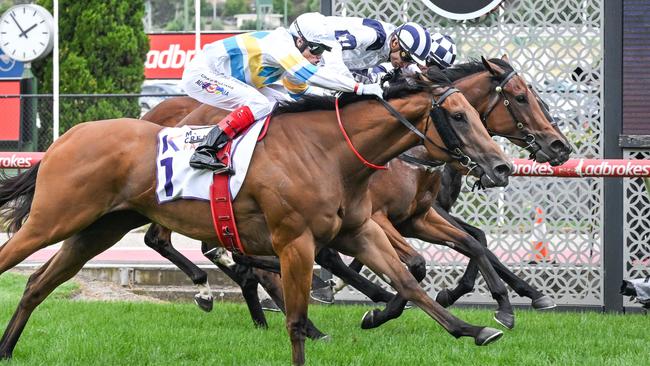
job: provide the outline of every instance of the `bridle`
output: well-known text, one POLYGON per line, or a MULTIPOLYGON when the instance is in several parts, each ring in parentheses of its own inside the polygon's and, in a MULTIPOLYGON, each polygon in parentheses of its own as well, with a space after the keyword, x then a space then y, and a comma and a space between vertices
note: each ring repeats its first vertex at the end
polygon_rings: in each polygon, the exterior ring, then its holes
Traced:
MULTIPOLYGON (((454 87, 449 87, 446 91, 439 95, 437 101, 433 95, 431 102, 432 106, 425 124, 424 131, 422 132, 390 105, 388 102, 381 98, 377 98, 382 105, 401 123, 413 133, 420 138, 422 144, 429 143, 446 153, 456 160, 463 166, 471 170, 477 165, 471 158, 462 152, 462 142, 453 128, 447 118, 434 118, 447 112, 441 107, 445 99, 451 95, 460 91, 454 87), (437 144, 426 135, 430 124, 433 124, 447 147, 441 146, 437 144)), ((387 166, 379 166, 371 163, 361 156, 360 154, 352 144, 342 124, 339 111, 339 95, 337 95, 335 102, 336 113, 340 128, 349 146, 362 163, 367 166, 374 169, 387 169, 387 166)))
MULTIPOLYGON (((493 89, 496 92, 495 97, 490 100, 487 111, 481 115, 481 121, 490 135, 495 136, 500 136, 512 140, 522 141, 526 144, 525 149, 527 149, 533 157, 542 147, 537 143, 534 135, 530 133, 525 134, 524 138, 517 136, 499 133, 489 129, 488 126, 487 121, 491 113, 495 108, 502 97, 503 99, 503 104, 513 120, 517 128, 523 133, 525 133, 524 127, 525 129, 524 123, 518 120, 512 108, 511 103, 508 97, 504 92, 505 87, 511 79, 517 76, 517 72, 513 70, 493 89)), ((534 91, 533 92, 536 98, 541 105, 545 105, 534 91)), ((551 116, 544 110, 544 115, 548 118, 551 116)), ((548 120, 552 122, 552 117, 548 120)))

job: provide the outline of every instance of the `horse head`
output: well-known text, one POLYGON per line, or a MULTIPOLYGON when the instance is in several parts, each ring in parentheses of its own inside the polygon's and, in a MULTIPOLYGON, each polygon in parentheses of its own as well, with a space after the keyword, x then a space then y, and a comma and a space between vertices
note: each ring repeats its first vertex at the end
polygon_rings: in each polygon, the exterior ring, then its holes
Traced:
POLYGON ((531 158, 541 163, 548 162, 552 165, 560 165, 568 160, 572 149, 567 139, 562 133, 548 111, 547 106, 529 84, 512 68, 506 55, 499 58, 488 60, 482 57, 482 63, 489 77, 485 78, 484 87, 483 105, 481 118, 490 134, 505 137, 515 144, 525 148, 530 154, 531 158))
POLYGON ((504 186, 508 184, 508 178, 512 170, 509 159, 491 138, 482 123, 479 114, 460 91, 452 86, 448 78, 438 71, 431 68, 424 74, 420 76, 431 83, 432 105, 425 123, 424 129, 426 138, 422 141, 431 156, 435 156, 436 151, 442 150, 446 152, 448 156, 446 160, 461 169, 466 169, 479 178, 484 187, 504 186), (435 128, 428 128, 430 123, 435 128))

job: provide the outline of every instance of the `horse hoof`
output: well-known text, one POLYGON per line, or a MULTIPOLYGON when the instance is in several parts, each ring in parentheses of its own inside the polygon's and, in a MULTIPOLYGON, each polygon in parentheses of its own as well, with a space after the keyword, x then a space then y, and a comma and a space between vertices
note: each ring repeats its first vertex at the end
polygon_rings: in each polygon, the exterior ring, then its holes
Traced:
POLYGON ((495 313, 494 320, 506 328, 510 330, 514 329, 515 321, 514 314, 502 312, 503 311, 496 311, 495 313))
POLYGON ((321 288, 317 289, 313 289, 310 294, 310 296, 313 300, 326 304, 332 304, 334 301, 334 293, 331 286, 329 284, 328 286, 321 288))
POLYGON ((330 335, 326 335, 326 334, 316 339, 316 340, 320 342, 330 342, 332 341, 332 337, 330 335))
POLYGON ((449 292, 447 289, 443 289, 438 292, 436 299, 436 303, 437 302, 442 306, 445 308, 449 307, 452 303, 450 297, 449 292))
POLYGON ((494 328, 484 327, 475 338, 475 344, 479 346, 484 346, 489 344, 499 339, 504 333, 494 328))
POLYGON ((8 360, 12 359, 12 353, 10 352, 0 352, 0 360, 8 360))
POLYGON ((549 296, 545 295, 541 297, 532 301, 531 305, 532 305, 533 309, 540 310, 545 310, 554 308, 557 306, 553 300, 552 300, 549 296))
POLYGON ((210 312, 213 308, 213 299, 212 297, 206 298, 202 297, 198 294, 194 296, 194 301, 197 306, 202 310, 206 312, 210 312))
POLYGON ((261 299, 260 304, 263 310, 273 312, 281 312, 281 310, 277 305, 272 299, 267 297, 268 298, 261 299))
POLYGON ((374 319, 376 314, 381 310, 378 309, 372 309, 374 310, 367 311, 362 318, 361 328, 364 329, 371 329, 377 327, 374 323, 374 319))

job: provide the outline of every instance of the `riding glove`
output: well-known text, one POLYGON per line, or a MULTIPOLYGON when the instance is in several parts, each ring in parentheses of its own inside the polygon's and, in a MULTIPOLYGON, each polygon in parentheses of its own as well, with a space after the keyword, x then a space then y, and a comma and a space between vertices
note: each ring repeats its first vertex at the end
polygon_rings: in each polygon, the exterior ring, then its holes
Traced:
POLYGON ((357 94, 360 95, 374 95, 382 99, 383 99, 383 90, 380 84, 359 84, 359 86, 357 90, 357 94))

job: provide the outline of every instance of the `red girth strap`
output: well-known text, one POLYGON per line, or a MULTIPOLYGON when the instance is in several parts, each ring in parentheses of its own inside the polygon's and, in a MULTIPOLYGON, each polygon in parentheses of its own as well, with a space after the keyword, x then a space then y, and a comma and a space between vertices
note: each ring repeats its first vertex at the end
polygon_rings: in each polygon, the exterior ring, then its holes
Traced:
MULTIPOLYGON (((210 188, 210 201, 213 223, 216 233, 226 249, 233 252, 245 254, 244 249, 239 237, 236 225, 232 204, 232 197, 229 188, 229 181, 230 175, 224 174, 213 174, 213 182, 210 188)), ((230 152, 232 145, 232 139, 226 146, 217 153, 217 157, 225 164, 230 164, 230 152)))
POLYGON ((250 126, 254 121, 255 123, 255 118, 252 112, 248 106, 243 106, 234 110, 218 123, 218 125, 225 134, 231 139, 233 138, 250 126))

